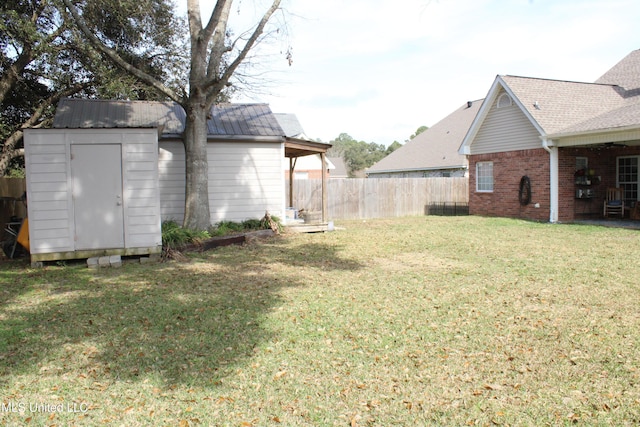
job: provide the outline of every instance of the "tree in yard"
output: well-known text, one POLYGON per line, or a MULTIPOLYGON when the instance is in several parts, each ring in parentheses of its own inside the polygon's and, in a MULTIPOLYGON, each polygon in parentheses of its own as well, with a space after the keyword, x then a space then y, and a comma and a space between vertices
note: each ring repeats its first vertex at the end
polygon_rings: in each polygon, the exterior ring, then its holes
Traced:
MULTIPOLYGON (((22 129, 28 127, 44 127, 50 125, 55 105, 60 98, 82 93, 86 96, 105 96, 113 98, 147 99, 156 95, 120 69, 104 61, 96 51, 81 41, 74 25, 70 25, 68 14, 61 9, 58 0, 5 0, 0 6, 0 113, 0 139, 2 146, 0 157, 0 175, 4 174, 10 164, 20 161, 24 151, 22 147, 22 129)), ((176 64, 166 59, 171 58, 167 53, 176 51, 174 40, 181 28, 180 21, 174 18, 170 4, 167 0, 137 0, 135 10, 124 10, 119 0, 86 0, 89 12, 85 18, 93 26, 119 21, 127 23, 118 29, 117 48, 120 54, 144 65, 148 73, 163 79, 169 77, 167 64, 176 64), (153 16, 149 15, 145 10, 154 10, 153 16)))
POLYGON ((428 130, 428 126, 421 125, 418 129, 417 129, 415 133, 410 136, 409 139, 410 140, 414 139, 415 137, 427 130, 428 130))
MULTIPOLYGON (((266 27, 273 14, 279 9, 281 0, 273 0, 252 30, 232 40, 228 25, 233 0, 217 0, 207 23, 204 26, 201 15, 199 0, 187 0, 187 11, 189 34, 189 51, 188 84, 179 91, 174 90, 123 57, 106 41, 111 40, 110 35, 106 33, 108 26, 103 27, 97 36, 86 22, 82 2, 75 0, 62 0, 78 26, 90 43, 112 62, 156 90, 182 106, 186 113, 186 125, 184 133, 184 142, 186 159, 185 214, 183 226, 187 228, 201 230, 210 227, 210 217, 208 191, 207 132, 207 119, 212 106, 228 86, 232 77, 251 51, 262 38, 266 27)), ((138 0, 120 0, 125 4, 134 3, 138 0)))
POLYGON ((385 154, 388 155, 399 148, 402 147, 402 144, 397 141, 394 141, 393 143, 389 145, 385 151, 385 154))
POLYGON ((384 157, 387 153, 384 145, 375 143, 368 143, 356 140, 346 133, 342 133, 335 139, 329 142, 333 145, 328 152, 328 156, 337 156, 343 158, 348 169, 349 175, 353 177, 356 172, 364 169, 372 165, 384 157))

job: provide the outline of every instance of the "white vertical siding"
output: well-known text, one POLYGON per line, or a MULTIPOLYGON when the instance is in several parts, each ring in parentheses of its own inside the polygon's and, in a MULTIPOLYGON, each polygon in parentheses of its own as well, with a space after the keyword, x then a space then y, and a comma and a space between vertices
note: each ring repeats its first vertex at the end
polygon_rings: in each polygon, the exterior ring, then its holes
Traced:
POLYGON ((282 143, 214 142, 208 144, 209 176, 209 199, 212 224, 223 220, 238 221, 263 217, 266 211, 282 218, 282 209, 284 203, 282 143))
MULTIPOLYGON (((530 149, 541 148, 542 145, 539 132, 515 103, 509 106, 497 108, 497 100, 496 100, 492 106, 480 128, 470 147, 470 154, 480 154, 530 149)), ((500 99, 499 96, 495 99, 500 99)))
POLYGON ((71 203, 71 180, 68 162, 69 156, 69 146, 66 141, 66 134, 62 132, 35 132, 31 130, 25 130, 25 163, 27 174, 26 178, 28 194, 28 202, 30 241, 30 253, 35 254, 68 251, 72 251, 74 247, 73 234, 74 230, 71 203))

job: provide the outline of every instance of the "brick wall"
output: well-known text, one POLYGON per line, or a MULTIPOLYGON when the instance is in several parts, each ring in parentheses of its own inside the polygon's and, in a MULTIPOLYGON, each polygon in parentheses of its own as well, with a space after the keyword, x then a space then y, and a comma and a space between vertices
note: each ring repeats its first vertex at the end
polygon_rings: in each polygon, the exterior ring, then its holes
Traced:
POLYGON ((604 146, 591 147, 561 148, 559 154, 559 187, 560 221, 569 221, 580 218, 601 216, 603 211, 603 203, 607 187, 616 187, 617 158, 621 156, 629 156, 640 155, 640 147, 604 146), (586 157, 588 161, 588 168, 593 169, 595 176, 600 177, 600 182, 587 187, 582 187, 575 184, 576 157, 586 157), (590 188, 596 196, 590 199, 575 199, 575 192, 577 188, 590 188))
MULTIPOLYGON (((542 149, 504 152, 469 156, 469 213, 473 215, 500 216, 545 221, 549 221, 550 209, 549 154, 542 149), (490 193, 476 193, 476 162, 492 161, 494 174, 494 191, 490 193), (531 181, 532 193, 531 203, 526 206, 521 206, 518 199, 519 183, 522 175, 528 175, 531 181), (536 202, 541 207, 535 208, 536 202)), ((617 157, 624 156, 640 155, 640 147, 609 147, 600 146, 594 147, 559 148, 559 197, 558 218, 559 222, 569 222, 575 219, 602 215, 602 207, 606 188, 616 186, 616 175, 617 157), (595 176, 600 177, 601 181, 588 187, 594 191, 595 195, 592 199, 576 199, 576 189, 581 187, 576 185, 576 157, 586 157, 588 161, 588 168, 594 170, 595 176)))
MULTIPOLYGON (((301 169, 302 170, 295 169, 294 173, 304 173, 306 172, 308 174, 307 179, 321 179, 322 177, 322 171, 319 169, 315 169, 311 170, 301 169)), ((285 176, 285 180, 289 180, 289 172, 290 171, 286 170, 284 172, 285 176)), ((330 174, 330 170, 327 170, 327 178, 329 178, 330 174)))
POLYGON ((549 178, 549 153, 540 147, 541 149, 513 151, 469 156, 469 186, 470 190, 469 201, 469 213, 473 215, 480 215, 519 218, 543 221, 548 221, 550 213, 549 178), (494 191, 490 193, 476 192, 476 162, 493 161, 494 191), (522 206, 519 201, 519 186, 521 178, 526 175, 530 178, 532 194, 531 201, 527 206, 522 206))

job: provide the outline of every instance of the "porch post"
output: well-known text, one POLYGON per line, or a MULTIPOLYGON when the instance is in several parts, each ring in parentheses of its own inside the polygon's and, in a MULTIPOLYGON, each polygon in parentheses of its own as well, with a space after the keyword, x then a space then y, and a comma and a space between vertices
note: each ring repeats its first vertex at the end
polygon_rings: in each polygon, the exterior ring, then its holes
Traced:
POLYGON ((293 207, 293 174, 294 166, 293 159, 291 156, 289 159, 289 203, 288 207, 293 207))
POLYGON ((549 146, 549 141, 544 139, 543 144, 549 153, 550 159, 550 215, 549 220, 552 224, 558 222, 559 210, 559 159, 558 146, 549 146))
POLYGON ((321 162, 322 184, 322 223, 327 223, 328 219, 328 214, 327 179, 327 170, 326 159, 326 155, 324 152, 320 154, 321 162))

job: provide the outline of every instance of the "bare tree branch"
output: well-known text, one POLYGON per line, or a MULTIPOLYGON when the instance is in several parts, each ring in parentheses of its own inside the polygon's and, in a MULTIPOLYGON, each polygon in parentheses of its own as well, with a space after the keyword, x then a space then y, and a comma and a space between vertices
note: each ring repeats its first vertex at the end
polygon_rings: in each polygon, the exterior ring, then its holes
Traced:
POLYGON ((209 28, 214 19, 217 19, 215 29, 212 35, 212 44, 207 72, 207 80, 217 80, 221 65, 221 61, 226 51, 225 42, 227 25, 232 1, 226 1, 217 17, 212 14, 210 23, 207 27, 209 28))
POLYGON ((250 51, 254 46, 261 35, 265 27, 272 16, 276 12, 280 6, 281 0, 274 0, 270 8, 265 13, 242 49, 238 55, 228 67, 224 71, 221 77, 213 79, 209 78, 206 84, 208 95, 212 95, 217 90, 227 84, 235 71, 244 60, 250 51))

